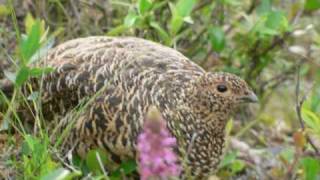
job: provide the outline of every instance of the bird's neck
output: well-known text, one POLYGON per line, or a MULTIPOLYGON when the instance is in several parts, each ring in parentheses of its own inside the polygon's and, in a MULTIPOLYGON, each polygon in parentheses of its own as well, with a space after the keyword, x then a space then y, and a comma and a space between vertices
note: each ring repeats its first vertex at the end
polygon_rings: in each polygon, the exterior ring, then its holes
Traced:
POLYGON ((192 134, 190 141, 188 145, 187 152, 185 157, 187 160, 187 166, 193 171, 196 176, 204 177, 215 172, 220 162, 224 149, 225 142, 225 138, 224 133, 221 133, 213 135, 206 131, 201 131, 192 134))
MULTIPOLYGON (((181 108, 176 112, 175 117, 179 117, 174 121, 169 121, 169 128, 172 132, 174 136, 176 136, 180 147, 179 152, 181 155, 182 161, 186 162, 186 167, 191 169, 195 174, 199 174, 206 175, 213 172, 217 167, 221 156, 223 152, 224 143, 225 139, 224 126, 224 119, 218 120, 221 122, 211 122, 214 124, 206 124, 204 119, 198 119, 202 117, 193 113, 188 109, 181 108), (219 123, 224 127, 217 127, 219 123)), ((210 118, 209 116, 206 118, 210 118)))

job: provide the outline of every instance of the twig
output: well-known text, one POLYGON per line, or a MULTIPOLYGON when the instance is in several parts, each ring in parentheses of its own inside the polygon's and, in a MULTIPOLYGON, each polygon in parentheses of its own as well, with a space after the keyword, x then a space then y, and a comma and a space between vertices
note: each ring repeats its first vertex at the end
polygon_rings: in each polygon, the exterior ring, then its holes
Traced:
POLYGON ((108 177, 108 174, 104 167, 104 165, 101 158, 100 154, 97 152, 96 153, 96 157, 98 161, 100 168, 102 171, 105 177, 108 177))
POLYGON ((257 50, 259 47, 260 43, 259 39, 255 44, 254 47, 250 50, 249 51, 249 55, 251 52, 251 54, 253 53, 252 57, 250 61, 251 62, 253 62, 250 65, 251 72, 250 70, 246 76, 246 80, 247 79, 251 78, 251 76, 253 72, 256 68, 255 68, 260 59, 261 56, 264 56, 269 52, 275 48, 282 45, 289 36, 292 33, 290 32, 286 32, 280 37, 278 36, 274 37, 274 38, 271 44, 266 48, 263 51, 259 52, 257 50))
POLYGON ((79 12, 77 8, 78 8, 75 2, 73 1, 75 0, 71 0, 70 2, 72 9, 73 12, 76 18, 77 25, 78 24, 81 28, 81 18, 79 12))
MULTIPOLYGON (((250 50, 249 51, 249 55, 251 52, 252 56, 251 61, 249 62, 253 62, 250 64, 251 69, 255 69, 255 67, 259 61, 261 56, 264 56, 269 52, 275 48, 282 45, 285 41, 291 34, 291 32, 286 32, 281 36, 275 36, 270 45, 266 48, 260 52, 256 50, 259 48, 260 43, 259 39, 255 44, 254 47, 250 50)), ((295 16, 291 21, 291 25, 293 25, 297 23, 301 16, 303 11, 303 9, 300 9, 295 16)), ((254 71, 249 71, 246 77, 246 79, 250 79, 253 72, 254 71)))
MULTIPOLYGON (((302 117, 301 109, 303 104, 307 97, 307 94, 306 94, 300 99, 299 95, 300 93, 300 65, 298 65, 297 68, 297 82, 295 91, 296 97, 296 111, 299 122, 302 130, 304 131, 305 129, 304 121, 302 117)), ((316 154, 320 156, 320 152, 319 150, 313 142, 311 138, 306 134, 305 136, 308 143, 309 143, 316 153, 316 154)))
POLYGON ((59 154, 60 153, 55 150, 50 151, 54 154, 58 161, 59 160, 65 167, 74 172, 78 172, 78 171, 73 165, 66 163, 68 162, 65 162, 69 160, 66 160, 59 155, 59 154))
MULTIPOLYGON (((276 75, 269 79, 261 82, 259 88, 260 92, 262 92, 268 87, 272 89, 276 88, 277 86, 286 81, 290 79, 292 79, 293 75, 294 74, 296 69, 296 65, 294 65, 289 68, 285 70, 283 70, 283 72, 277 75, 276 75)), ((299 64, 302 64, 303 62, 304 61, 300 61, 299 64)))

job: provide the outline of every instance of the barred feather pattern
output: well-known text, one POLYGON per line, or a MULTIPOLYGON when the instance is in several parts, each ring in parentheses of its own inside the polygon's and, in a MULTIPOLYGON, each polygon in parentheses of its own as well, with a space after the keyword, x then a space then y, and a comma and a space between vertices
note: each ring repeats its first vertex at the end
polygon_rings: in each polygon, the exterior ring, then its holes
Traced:
MULTIPOLYGON (((153 42, 134 37, 107 37, 97 36, 72 40, 64 43, 51 50, 41 61, 39 65, 53 67, 54 71, 44 77, 41 86, 43 91, 42 95, 44 116, 49 119, 56 115, 64 116, 79 104, 82 99, 94 97, 92 104, 83 110, 77 119, 66 142, 66 149, 73 147, 80 156, 84 156, 92 148, 102 148, 111 154, 112 161, 116 163, 129 158, 136 158, 136 141, 143 124, 145 116, 149 107, 154 105, 159 109, 167 123, 168 128, 177 139, 179 148, 175 151, 180 155, 181 161, 186 162, 184 174, 191 168, 191 175, 198 178, 204 178, 215 171, 223 152, 224 142, 224 128, 231 112, 240 101, 241 97, 246 96, 252 92, 244 81, 235 75, 224 73, 208 73, 177 51, 153 42), (228 86, 228 92, 224 93, 218 92, 216 87, 219 83, 228 86), (100 94, 93 96, 100 90, 102 90, 100 94)), ((63 130, 70 122, 69 118, 61 118, 63 130)), ((34 87, 39 88, 40 84, 34 87)))

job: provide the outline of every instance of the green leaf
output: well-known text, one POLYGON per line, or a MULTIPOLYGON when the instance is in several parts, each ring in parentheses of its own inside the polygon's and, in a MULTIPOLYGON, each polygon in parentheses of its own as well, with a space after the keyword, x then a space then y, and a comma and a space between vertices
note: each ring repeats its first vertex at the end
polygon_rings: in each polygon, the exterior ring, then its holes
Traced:
POLYGON ((107 154, 106 152, 100 149, 96 149, 94 150, 90 150, 86 156, 86 164, 90 171, 95 172, 102 172, 101 169, 102 167, 100 166, 99 157, 101 160, 101 162, 103 166, 107 164, 108 161, 107 154))
POLYGON ((0 19, 2 16, 6 16, 10 15, 10 11, 11 12, 9 7, 5 6, 7 5, 0 4, 0 19))
POLYGON ((193 8, 197 1, 198 0, 179 0, 176 5, 175 8, 176 6, 176 11, 178 14, 179 15, 184 18, 185 17, 189 16, 192 11, 193 8))
POLYGON ((40 45, 41 31, 40 22, 41 21, 37 20, 32 27, 29 34, 27 34, 27 37, 22 39, 19 45, 22 58, 22 62, 23 64, 27 64, 30 59, 35 52, 39 49, 40 45))
POLYGON ((182 26, 184 21, 183 17, 179 16, 181 15, 176 14, 174 15, 173 16, 170 22, 170 31, 171 35, 176 35, 178 33, 182 26))
POLYGON ((231 170, 233 174, 235 174, 241 171, 245 168, 245 163, 243 161, 239 160, 235 160, 232 164, 231 166, 231 170))
POLYGON ((0 124, 0 132, 9 130, 10 124, 9 120, 8 119, 4 119, 0 124))
POLYGON ((33 63, 39 60, 46 55, 47 55, 48 51, 53 47, 54 43, 54 39, 53 37, 51 38, 45 42, 45 44, 39 49, 35 52, 28 62, 28 65, 33 63))
POLYGON ((283 31, 287 29, 289 25, 288 26, 288 21, 284 13, 280 11, 271 11, 267 17, 266 24, 265 22, 266 27, 274 30, 278 30, 283 31))
POLYGON ((234 121, 235 120, 231 119, 227 122, 226 126, 225 130, 226 128, 225 132, 227 133, 224 133, 228 136, 229 136, 233 127, 233 123, 234 121))
POLYGON ((145 14, 152 6, 152 2, 149 0, 139 0, 138 3, 138 10, 141 15, 145 14))
POLYGON ((117 179, 121 177, 121 175, 128 175, 135 171, 137 167, 136 161, 134 160, 129 160, 127 161, 122 163, 118 169, 111 174, 111 179, 117 179))
POLYGON ((52 171, 44 176, 41 177, 40 180, 71 180, 76 178, 77 177, 81 176, 81 172, 80 171, 74 172, 70 172, 70 170, 63 168, 59 168, 52 171))
POLYGON ((310 10, 311 11, 316 10, 320 8, 320 0, 306 0, 304 7, 306 10, 310 10))
POLYGON ((44 68, 34 68, 30 69, 29 74, 29 76, 36 77, 40 77, 41 75, 49 73, 53 71, 55 69, 48 67, 44 68))
POLYGON ((223 31, 220 27, 216 26, 217 27, 213 27, 209 29, 209 40, 210 38, 211 45, 214 51, 219 52, 220 52, 224 49, 225 45, 225 35, 223 31))
POLYGON ((280 157, 281 157, 286 160, 286 161, 291 163, 294 159, 295 153, 295 149, 293 147, 289 147, 284 149, 280 152, 280 157))
POLYGON ((45 33, 45 23, 42 19, 41 21, 39 20, 34 19, 34 17, 29 13, 28 13, 24 20, 24 24, 26 29, 26 34, 30 34, 32 30, 32 28, 35 24, 35 23, 39 22, 40 24, 39 29, 40 27, 40 37, 44 35, 45 33))
POLYGON ((259 5, 258 6, 256 10, 256 12, 260 15, 268 13, 272 10, 271 1, 272 0, 261 0, 259 5))
POLYGON ((242 2, 238 0, 222 0, 222 3, 226 5, 237 6, 241 5, 242 2))
POLYGON ((224 157, 222 161, 220 162, 219 167, 219 168, 223 168, 231 164, 236 160, 237 156, 238 153, 236 151, 232 151, 232 152, 227 153, 224 157))
POLYGON ((30 73, 30 69, 26 66, 22 66, 18 72, 17 71, 17 75, 15 81, 15 85, 19 87, 20 86, 28 80, 30 73))
POLYGON ((122 24, 118 26, 117 26, 106 33, 108 37, 109 36, 116 36, 128 30, 130 28, 126 26, 127 25, 122 24))
POLYGON ((38 145, 38 140, 30 135, 26 135, 24 138, 24 142, 22 144, 22 148, 21 150, 23 155, 27 156, 32 154, 32 151, 33 153, 36 145, 37 143, 38 145))
POLYGON ((176 5, 174 5, 170 4, 172 15, 172 17, 170 23, 170 31, 171 35, 175 35, 178 33, 182 26, 184 21, 187 20, 187 21, 191 19, 192 18, 185 18, 189 16, 190 16, 191 13, 194 6, 197 1, 195 0, 179 0, 176 5))
POLYGON ((308 180, 316 180, 320 178, 320 161, 316 159, 309 157, 308 157, 301 159, 300 162, 304 170, 305 175, 305 179, 308 180))
POLYGON ((171 44, 171 40, 169 34, 162 28, 161 27, 157 22, 153 21, 150 24, 151 27, 155 29, 158 33, 160 37, 165 43, 166 45, 170 45, 171 44))
POLYGON ((137 16, 136 13, 134 11, 130 10, 124 20, 124 25, 127 27, 133 27, 135 24, 138 18, 138 14, 137 16))
POLYGON ((32 30, 33 25, 34 25, 36 20, 35 20, 31 14, 32 13, 28 13, 25 18, 24 21, 24 23, 26 34, 30 34, 32 30))
POLYGON ((303 120, 306 124, 311 130, 314 133, 320 136, 320 117, 316 114, 308 109, 304 107, 302 109, 302 116, 303 120))
POLYGON ((274 36, 279 34, 279 32, 277 30, 271 29, 267 27, 266 27, 259 29, 259 33, 264 34, 262 35, 267 35, 274 36))
POLYGON ((187 16, 183 18, 183 21, 189 23, 189 24, 193 24, 193 20, 192 20, 191 16, 187 16))

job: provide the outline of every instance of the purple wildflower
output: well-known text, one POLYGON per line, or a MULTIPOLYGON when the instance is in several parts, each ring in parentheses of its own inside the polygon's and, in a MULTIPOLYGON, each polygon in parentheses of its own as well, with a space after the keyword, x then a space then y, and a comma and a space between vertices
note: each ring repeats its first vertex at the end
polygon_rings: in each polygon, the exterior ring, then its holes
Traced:
POLYGON ((155 108, 151 108, 148 113, 146 120, 143 127, 143 131, 138 137, 139 165, 141 180, 146 180, 155 178, 166 179, 170 177, 174 177, 180 175, 181 167, 177 163, 177 156, 173 151, 173 147, 176 146, 176 139, 171 135, 166 126, 166 122, 161 116, 159 111, 155 108))

